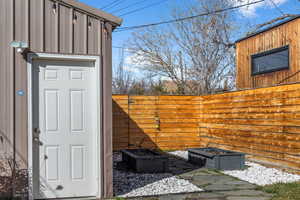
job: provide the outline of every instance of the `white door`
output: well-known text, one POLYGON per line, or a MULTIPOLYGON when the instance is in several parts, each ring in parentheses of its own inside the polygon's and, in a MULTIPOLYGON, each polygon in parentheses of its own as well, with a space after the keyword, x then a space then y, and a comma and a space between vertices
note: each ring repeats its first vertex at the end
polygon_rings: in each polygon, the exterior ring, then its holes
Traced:
POLYGON ((40 60, 33 63, 33 136, 33 191, 35 199, 54 198, 83 197, 97 196, 97 178, 97 152, 96 148, 97 142, 97 101, 96 70, 93 62, 73 61, 44 61, 40 60))

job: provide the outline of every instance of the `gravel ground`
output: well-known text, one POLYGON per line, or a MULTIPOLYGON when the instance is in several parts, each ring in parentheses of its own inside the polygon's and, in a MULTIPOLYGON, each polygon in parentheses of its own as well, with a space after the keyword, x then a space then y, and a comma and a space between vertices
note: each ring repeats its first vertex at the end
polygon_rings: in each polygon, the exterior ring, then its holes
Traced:
MULTIPOLYGON (((186 180, 178 178, 178 177, 170 173, 152 174, 140 174, 132 172, 127 170, 123 167, 117 166, 117 162, 121 161, 121 153, 114 153, 114 188, 115 196, 124 197, 131 197, 146 196, 166 194, 175 193, 183 193, 203 191, 202 189, 198 187, 186 180)), ((300 175, 296 175, 284 172, 274 168, 268 168, 256 163, 250 162, 246 162, 248 169, 242 170, 222 171, 223 173, 254 184, 260 185, 264 185, 282 182, 285 183, 289 182, 300 181, 300 175)), ((172 152, 168 152, 169 154, 188 160, 188 151, 174 151, 172 152)))
POLYGON ((118 153, 114 153, 114 188, 115 196, 124 197, 132 197, 141 196, 156 195, 174 193, 192 192, 203 191, 203 190, 194 185, 188 181, 184 180, 185 179, 180 179, 173 175, 169 173, 151 174, 146 174, 136 173, 122 169, 117 168, 116 163, 121 161, 121 155, 118 153))
POLYGON ((300 181, 300 175, 290 174, 274 168, 271 168, 265 167, 259 164, 251 162, 246 162, 246 165, 249 166, 246 170, 241 170, 223 171, 224 174, 230 175, 232 176, 251 183, 263 186, 264 185, 272 184, 277 183, 286 183, 291 182, 300 181))
POLYGON ((171 152, 168 152, 168 153, 173 155, 176 156, 177 156, 186 160, 188 160, 188 152, 186 151, 175 151, 171 152))
MULTIPOLYGON (((259 164, 251 162, 246 162, 246 165, 249 166, 246 170, 241 170, 223 171, 223 173, 251 183, 259 185, 264 185, 276 183, 286 183, 291 182, 300 181, 300 175, 291 174, 291 173, 284 172, 278 169, 265 167, 259 164)), ((180 157, 184 159, 188 159, 188 152, 186 151, 176 151, 172 152, 169 152, 169 153, 180 157)))

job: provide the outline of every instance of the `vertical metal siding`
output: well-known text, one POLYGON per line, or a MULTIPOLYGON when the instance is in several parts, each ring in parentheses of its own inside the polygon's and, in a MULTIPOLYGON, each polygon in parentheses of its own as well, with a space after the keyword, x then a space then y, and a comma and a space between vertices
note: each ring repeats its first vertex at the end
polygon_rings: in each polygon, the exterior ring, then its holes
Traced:
MULTIPOLYGON (((27 76, 26 61, 23 56, 15 51, 15 67, 14 65, 15 72, 15 123, 18 126, 15 126, 16 158, 21 166, 25 168, 27 165, 27 105, 27 99, 26 92, 24 96, 17 96, 16 92, 20 90, 27 91, 27 76)), ((14 27, 15 33, 15 40, 29 42, 29 13, 28 15, 29 7, 29 0, 15 0, 15 23, 14 27)))
POLYGON ((30 43, 30 52, 61 53, 88 54, 101 56, 102 60, 102 106, 103 110, 102 115, 102 120, 103 128, 101 133, 103 145, 101 145, 103 152, 102 156, 104 177, 103 180, 102 191, 105 197, 112 196, 112 138, 111 88, 111 58, 112 60, 111 37, 112 25, 107 22, 105 31, 103 27, 104 22, 101 19, 89 14, 59 2, 54 13, 52 0, 0 0, 0 23, 1 27, 0 32, 0 95, 0 133, 5 137, 6 143, 8 148, 3 148, 0 137, 0 145, 4 151, 12 151, 13 147, 14 133, 16 144, 16 152, 18 160, 22 161, 23 167, 26 167, 27 161, 27 135, 28 137, 27 128, 27 69, 26 54, 22 55, 14 51, 13 48, 9 47, 9 43, 14 40, 21 40, 30 43), (25 90, 25 96, 20 96, 16 95, 17 90, 25 90), (77 20, 73 22, 73 13, 77 16, 77 20), (88 18, 92 24, 88 28, 88 18))
POLYGON ((102 37, 103 45, 102 43, 103 63, 103 83, 102 87, 103 91, 103 114, 104 112, 103 121, 103 142, 104 140, 103 146, 104 166, 103 168, 105 176, 104 177, 104 192, 105 196, 109 196, 113 193, 112 188, 113 183, 112 182, 112 99, 112 58, 112 27, 109 23, 104 23, 105 28, 102 28, 103 34, 102 32, 102 37))
POLYGON ((73 19, 72 12, 73 14, 72 8, 66 6, 60 5, 59 8, 59 52, 62 53, 72 53, 72 31, 73 25, 72 21, 73 19))
POLYGON ((44 1, 42 0, 30 0, 30 13, 29 11, 30 17, 30 46, 32 51, 39 51, 39 52, 43 51, 44 45, 43 38, 44 40, 44 31, 43 27, 44 19, 43 13, 44 7, 44 1))
POLYGON ((83 13, 76 11, 74 11, 74 17, 77 19, 74 19, 74 53, 79 54, 86 54, 87 52, 87 16, 83 13))
POLYGON ((101 25, 100 21, 96 19, 93 17, 88 17, 88 54, 99 54, 101 53, 100 49, 101 45, 101 25))
POLYGON ((9 47, 9 43, 13 40, 13 1, 0 0, 0 53, 0 114, 0 137, 1 135, 0 146, 1 146, 0 151, 9 152, 13 152, 13 125, 14 127, 13 118, 13 84, 13 52, 13 48, 9 47))
POLYGON ((55 13, 53 7, 56 3, 50 0, 45 0, 45 4, 44 15, 45 19, 44 20, 44 26, 45 34, 44 32, 45 38, 45 51, 48 52, 58 52, 58 8, 56 8, 55 13))

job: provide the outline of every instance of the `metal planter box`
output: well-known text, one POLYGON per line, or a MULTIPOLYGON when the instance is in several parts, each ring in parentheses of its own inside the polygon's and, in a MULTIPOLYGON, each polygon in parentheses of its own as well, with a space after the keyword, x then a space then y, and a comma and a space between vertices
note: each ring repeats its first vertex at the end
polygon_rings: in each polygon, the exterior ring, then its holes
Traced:
POLYGON ((121 150, 122 154, 122 161, 126 163, 129 169, 130 168, 139 173, 164 173, 168 171, 168 157, 160 154, 154 151, 153 151, 146 149, 127 149, 125 150, 121 150))
POLYGON ((245 154, 243 153, 225 150, 220 149, 216 148, 191 148, 193 149, 188 149, 188 161, 199 166, 211 169, 224 170, 239 170, 244 168, 245 166, 245 154))

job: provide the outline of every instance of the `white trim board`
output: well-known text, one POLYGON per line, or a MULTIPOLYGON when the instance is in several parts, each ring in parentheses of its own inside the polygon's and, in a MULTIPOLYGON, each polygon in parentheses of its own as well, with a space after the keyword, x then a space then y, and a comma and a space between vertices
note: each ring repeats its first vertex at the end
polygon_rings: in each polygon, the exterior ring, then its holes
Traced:
POLYGON ((55 60, 90 61, 94 62, 96 74, 97 95, 96 93, 97 101, 97 122, 98 120, 97 127, 97 134, 96 138, 97 138, 95 147, 96 147, 95 151, 97 152, 97 167, 96 165, 97 173, 97 177, 98 187, 97 198, 101 197, 103 193, 101 184, 103 176, 101 166, 102 166, 101 159, 101 150, 100 145, 102 141, 101 134, 102 127, 101 126, 101 100, 102 102, 101 93, 101 78, 102 76, 100 68, 100 56, 76 55, 53 54, 43 53, 29 53, 27 57, 27 78, 28 86, 27 90, 28 96, 28 106, 27 104, 28 110, 28 181, 29 189, 28 187, 29 200, 34 200, 33 193, 33 181, 32 177, 33 169, 33 145, 32 141, 33 135, 33 117, 32 113, 33 109, 32 102, 33 104, 32 93, 33 95, 32 86, 32 78, 33 60, 55 60))

